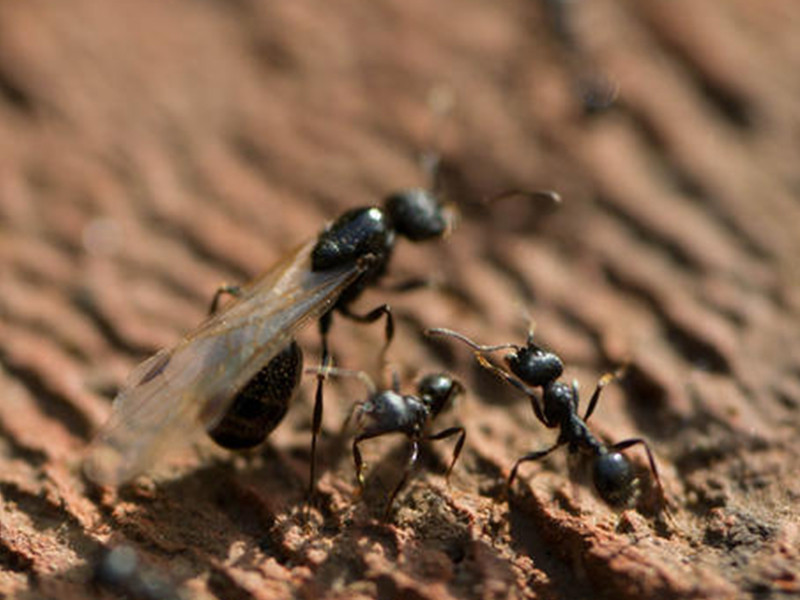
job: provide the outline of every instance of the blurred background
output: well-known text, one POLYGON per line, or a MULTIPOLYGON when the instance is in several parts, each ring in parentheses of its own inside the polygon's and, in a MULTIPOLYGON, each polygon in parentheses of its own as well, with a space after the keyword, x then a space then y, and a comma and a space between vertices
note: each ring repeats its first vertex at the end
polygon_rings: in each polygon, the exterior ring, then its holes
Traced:
MULTIPOLYGON (((283 2, 248 0, 78 0, 68 3, 5 0, 0 12, 0 596, 28 598, 146 593, 128 581, 115 591, 90 582, 103 548, 131 544, 145 565, 186 598, 379 598, 778 597, 798 592, 800 410, 800 236, 800 79, 800 5, 790 0, 692 2, 688 0, 488 0, 283 2), (219 283, 248 281, 348 208, 375 203, 397 188, 434 185, 425 155, 441 157, 436 190, 461 213, 459 226, 448 239, 428 245, 399 242, 387 283, 427 277, 437 285, 403 294, 371 289, 357 306, 392 303, 399 328, 389 356, 407 391, 425 371, 447 369, 464 381, 468 394, 442 421, 467 427, 467 445, 448 487, 443 476, 452 448, 446 443, 429 448, 388 524, 378 518, 406 451, 399 439, 385 439, 365 447, 370 473, 365 499, 357 500, 344 418, 363 392, 355 383, 330 382, 324 423, 321 504, 310 525, 300 519, 308 467, 313 378, 308 376, 285 422, 260 454, 242 460, 203 445, 125 490, 96 489, 80 477, 80 458, 129 370, 160 347, 172 345, 200 322, 219 283), (590 425, 607 442, 643 436, 652 446, 669 499, 671 520, 653 514, 643 474, 643 500, 632 510, 613 512, 584 485, 571 483, 564 454, 525 467, 509 502, 502 482, 518 455, 551 445, 555 435, 535 420, 527 400, 479 369, 465 349, 424 338, 423 327, 451 326, 485 343, 523 342, 531 317, 538 341, 558 352, 587 397, 601 373, 627 363, 626 377, 607 389, 590 425), (487 204, 486 199, 513 189, 558 191, 561 205, 512 196, 487 204)), ((338 365, 380 376, 381 326, 364 327, 337 320, 330 340, 338 365)), ((318 359, 319 339, 314 327, 300 335, 309 365, 318 359)), ((631 450, 635 465, 645 474, 646 458, 631 450)))

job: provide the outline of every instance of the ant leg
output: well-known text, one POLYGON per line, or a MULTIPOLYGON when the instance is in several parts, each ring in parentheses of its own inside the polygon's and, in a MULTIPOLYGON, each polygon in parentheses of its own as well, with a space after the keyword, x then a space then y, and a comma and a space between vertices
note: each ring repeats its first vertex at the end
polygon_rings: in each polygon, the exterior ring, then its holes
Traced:
POLYGON ((372 323, 385 316, 386 320, 385 327, 385 342, 381 352, 381 362, 385 363, 385 356, 392 341, 394 336, 394 320, 392 315, 391 308, 388 304, 383 304, 363 315, 359 315, 351 312, 348 307, 340 307, 339 309, 343 316, 357 322, 364 323, 372 323))
POLYGON ((321 428, 323 412, 323 384, 326 377, 327 359, 323 357, 323 364, 317 376, 317 385, 314 404, 312 422, 312 435, 309 479, 308 498, 311 499, 313 495, 316 481, 316 453, 317 441, 321 428))
POLYGON ((466 436, 466 430, 462 427, 452 427, 435 434, 432 434, 426 437, 427 440, 435 441, 445 439, 457 434, 459 435, 458 439, 454 448, 452 459, 446 473, 446 478, 449 483, 449 478, 455 464, 462 450, 466 436))
POLYGON ((402 478, 393 491, 390 496, 384 514, 384 518, 388 520, 394 500, 400 491, 405 485, 409 477, 411 472, 417 461, 419 456, 419 441, 416 439, 411 439, 411 449, 402 478))
POLYGON ((394 294, 411 292, 419 290, 433 290, 455 301, 466 305, 470 305, 470 298, 460 289, 454 286, 450 282, 435 276, 428 277, 413 277, 395 282, 391 282, 379 285, 380 289, 389 291, 394 294))
POLYGON ((322 419, 323 415, 323 383, 326 378, 330 363, 330 356, 327 339, 332 323, 333 314, 331 310, 319 318, 319 329, 321 337, 321 365, 317 372, 317 386, 315 394, 315 401, 313 410, 312 425, 312 434, 309 481, 308 495, 309 501, 313 496, 316 479, 316 455, 317 439, 321 430, 322 419))
POLYGON ((558 448, 563 445, 563 442, 559 442, 547 449, 529 453, 522 456, 515 462, 509 476, 507 485, 510 489, 516 477, 518 469, 521 464, 525 462, 529 462, 539 460, 548 455, 558 448))
MULTIPOLYGON (((371 377, 365 371, 357 370, 345 369, 327 366, 321 366, 319 367, 309 367, 304 370, 305 374, 312 374, 321 375, 324 379, 330 376, 339 378, 348 377, 357 379, 364 385, 368 398, 374 396, 377 392, 377 388, 371 377)), ((346 431, 359 405, 357 403, 352 405, 342 425, 340 435, 346 431)))
POLYGON ((322 362, 323 364, 327 362, 329 356, 328 341, 328 337, 333 321, 333 311, 331 310, 321 316, 318 323, 321 340, 321 346, 322 362))
POLYGON ((589 417, 593 414, 602 391, 607 385, 619 377, 618 371, 613 373, 606 373, 599 379, 597 385, 588 405, 587 410, 583 418, 584 421, 588 421, 589 417))
POLYGON ((215 314, 218 308, 221 297, 226 294, 236 297, 240 296, 242 291, 240 285, 234 285, 222 284, 216 291, 212 299, 209 309, 209 315, 215 314))
POLYGON ((360 433, 354 440, 352 448, 357 481, 358 482, 359 490, 358 494, 360 497, 363 493, 365 485, 364 471, 365 465, 360 451, 358 445, 364 441, 384 434, 385 432, 360 433))
POLYGON ((513 375, 489 361, 486 357, 480 354, 476 353, 476 358, 482 367, 490 371, 529 397, 532 408, 538 420, 549 427, 551 426, 545 418, 541 401, 533 389, 513 375))
POLYGON ((646 441, 640 438, 633 439, 625 440, 609 447, 609 450, 620 452, 640 443, 644 448, 648 458, 650 469, 654 477, 662 503, 665 499, 665 492, 659 476, 654 458, 650 448, 646 441))
POLYGON ((380 287, 394 293, 404 293, 426 288, 435 287, 436 283, 432 280, 428 278, 414 277, 405 280, 388 284, 380 287))

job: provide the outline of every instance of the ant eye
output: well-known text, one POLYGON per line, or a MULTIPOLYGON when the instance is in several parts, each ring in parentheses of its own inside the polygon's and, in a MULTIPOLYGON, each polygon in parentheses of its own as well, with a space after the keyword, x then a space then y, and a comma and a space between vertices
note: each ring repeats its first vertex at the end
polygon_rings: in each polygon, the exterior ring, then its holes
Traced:
POLYGON ((611 452, 600 456, 594 461, 593 472, 594 485, 600 497, 612 506, 625 505, 630 499, 633 494, 635 476, 630 463, 626 457, 618 452, 611 452))
POLYGON ((439 202, 432 194, 422 189, 409 189, 391 195, 386 198, 383 205, 390 216, 395 229, 400 234, 413 241, 421 241, 443 236, 448 226, 447 220, 439 202))

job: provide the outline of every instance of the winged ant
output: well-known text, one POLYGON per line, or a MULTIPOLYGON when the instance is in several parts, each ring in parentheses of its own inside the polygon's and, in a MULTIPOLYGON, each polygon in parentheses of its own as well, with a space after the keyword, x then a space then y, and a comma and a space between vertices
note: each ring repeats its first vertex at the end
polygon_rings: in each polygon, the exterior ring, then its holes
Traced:
MULTIPOLYGON (((444 237, 451 227, 453 216, 432 192, 412 188, 388 196, 380 207, 362 207, 347 211, 324 230, 250 284, 220 288, 212 301, 212 316, 172 348, 162 350, 132 371, 115 399, 111 415, 93 442, 83 468, 90 480, 103 485, 120 485, 143 473, 172 446, 181 443, 199 430, 205 430, 217 443, 228 448, 246 448, 260 444, 284 416, 302 373, 302 353, 294 340, 295 333, 312 320, 319 319, 322 338, 323 366, 328 362, 327 338, 334 310, 357 322, 373 322, 385 316, 386 346, 391 341, 394 328, 390 308, 384 304, 363 315, 352 312, 351 305, 367 287, 374 285, 386 272, 398 235, 415 242, 444 237), (228 292, 235 298, 217 312, 220 296, 228 292)), ((310 491, 315 482, 316 442, 322 419, 322 382, 320 378, 314 406, 311 458, 310 491)))

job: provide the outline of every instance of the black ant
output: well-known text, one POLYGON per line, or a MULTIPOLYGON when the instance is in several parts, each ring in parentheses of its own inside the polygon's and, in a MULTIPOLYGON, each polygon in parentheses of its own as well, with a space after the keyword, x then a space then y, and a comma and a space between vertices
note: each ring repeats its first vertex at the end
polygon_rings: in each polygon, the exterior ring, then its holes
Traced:
POLYGON ((410 449, 402 477, 391 493, 385 509, 384 517, 388 518, 395 498, 405 485, 419 457, 420 443, 424 441, 436 441, 458 436, 446 475, 447 480, 461 452, 466 438, 466 431, 462 426, 451 427, 432 434, 427 433, 430 424, 443 410, 451 405, 454 398, 465 392, 462 384, 446 373, 434 373, 426 375, 418 382, 416 394, 401 394, 397 374, 393 374, 391 389, 379 390, 369 376, 363 371, 353 371, 329 367, 310 370, 310 372, 336 376, 350 376, 358 378, 366 387, 368 394, 366 399, 356 404, 348 420, 355 416, 356 433, 352 446, 352 451, 360 496, 364 493, 365 481, 364 471, 365 466, 359 446, 363 441, 393 433, 402 433, 409 439, 410 449))
POLYGON ((491 346, 478 344, 465 336, 449 329, 437 328, 425 331, 427 335, 453 337, 472 348, 480 365, 492 372, 528 396, 537 419, 549 428, 560 428, 557 442, 549 448, 525 454, 514 463, 508 479, 510 489, 522 463, 539 460, 565 444, 571 454, 580 453, 591 457, 593 482, 600 497, 612 506, 626 505, 633 495, 636 479, 632 465, 621 452, 635 445, 642 445, 646 451, 650 467, 662 501, 664 493, 652 453, 645 439, 635 438, 607 445, 592 434, 586 423, 594 411, 603 388, 620 374, 611 372, 600 378, 583 417, 578 414, 579 394, 577 381, 571 385, 558 381, 563 372, 563 363, 558 356, 534 343, 532 330, 528 335, 525 346, 510 343, 491 346), (505 356, 506 370, 490 362, 486 354, 505 349, 512 351, 505 356), (537 395, 534 388, 542 388, 542 400, 537 395))

